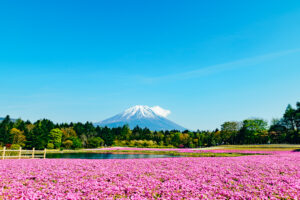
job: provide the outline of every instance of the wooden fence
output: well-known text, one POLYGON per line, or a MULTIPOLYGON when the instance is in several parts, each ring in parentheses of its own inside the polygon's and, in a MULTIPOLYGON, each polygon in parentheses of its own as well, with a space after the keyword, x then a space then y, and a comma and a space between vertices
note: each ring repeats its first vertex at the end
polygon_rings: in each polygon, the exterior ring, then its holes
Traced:
POLYGON ((6 149, 6 147, 3 147, 3 150, 0 150, 1 159, 30 159, 41 158, 45 159, 46 157, 46 149, 42 150, 35 150, 35 148, 34 148, 31 150, 22 150, 21 146, 19 150, 14 150, 6 149))

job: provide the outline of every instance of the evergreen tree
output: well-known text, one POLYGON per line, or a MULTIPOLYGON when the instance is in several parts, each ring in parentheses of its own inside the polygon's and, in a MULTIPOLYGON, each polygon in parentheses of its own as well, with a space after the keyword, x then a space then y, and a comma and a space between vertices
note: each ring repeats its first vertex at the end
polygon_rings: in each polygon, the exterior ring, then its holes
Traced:
POLYGON ((10 119, 9 115, 8 114, 0 124, 0 144, 4 145, 8 144, 12 144, 13 137, 12 136, 10 133, 11 128, 13 127, 13 123, 10 119))

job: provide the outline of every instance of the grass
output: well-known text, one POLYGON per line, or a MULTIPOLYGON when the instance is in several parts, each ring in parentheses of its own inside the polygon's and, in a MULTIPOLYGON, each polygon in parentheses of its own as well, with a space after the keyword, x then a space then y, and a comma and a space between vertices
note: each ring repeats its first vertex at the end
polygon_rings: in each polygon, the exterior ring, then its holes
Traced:
POLYGON ((265 144, 261 145, 225 145, 217 146, 221 149, 238 150, 250 150, 269 151, 291 151, 295 150, 300 149, 300 145, 286 144, 265 144))

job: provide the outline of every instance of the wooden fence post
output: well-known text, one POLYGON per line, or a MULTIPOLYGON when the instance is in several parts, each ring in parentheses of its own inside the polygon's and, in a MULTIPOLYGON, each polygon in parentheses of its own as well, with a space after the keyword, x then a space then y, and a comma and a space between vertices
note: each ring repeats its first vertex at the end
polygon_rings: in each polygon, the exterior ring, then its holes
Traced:
POLYGON ((6 147, 4 145, 3 149, 2 158, 4 161, 5 157, 5 153, 6 147))
POLYGON ((44 160, 46 157, 46 147, 44 150, 44 160))
POLYGON ((21 148, 20 146, 19 153, 19 159, 21 159, 22 146, 21 148))
POLYGON ((32 159, 34 159, 34 155, 35 149, 34 147, 32 150, 32 159))

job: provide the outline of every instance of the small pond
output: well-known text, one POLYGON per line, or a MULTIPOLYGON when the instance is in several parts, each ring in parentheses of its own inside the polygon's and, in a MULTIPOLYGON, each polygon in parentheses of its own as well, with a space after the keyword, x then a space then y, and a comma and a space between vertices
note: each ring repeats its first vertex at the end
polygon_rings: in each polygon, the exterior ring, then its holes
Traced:
POLYGON ((110 154, 92 153, 56 153, 54 154, 47 154, 46 158, 52 158, 71 159, 127 159, 146 158, 165 158, 174 157, 178 157, 180 156, 164 155, 146 154, 110 154))

